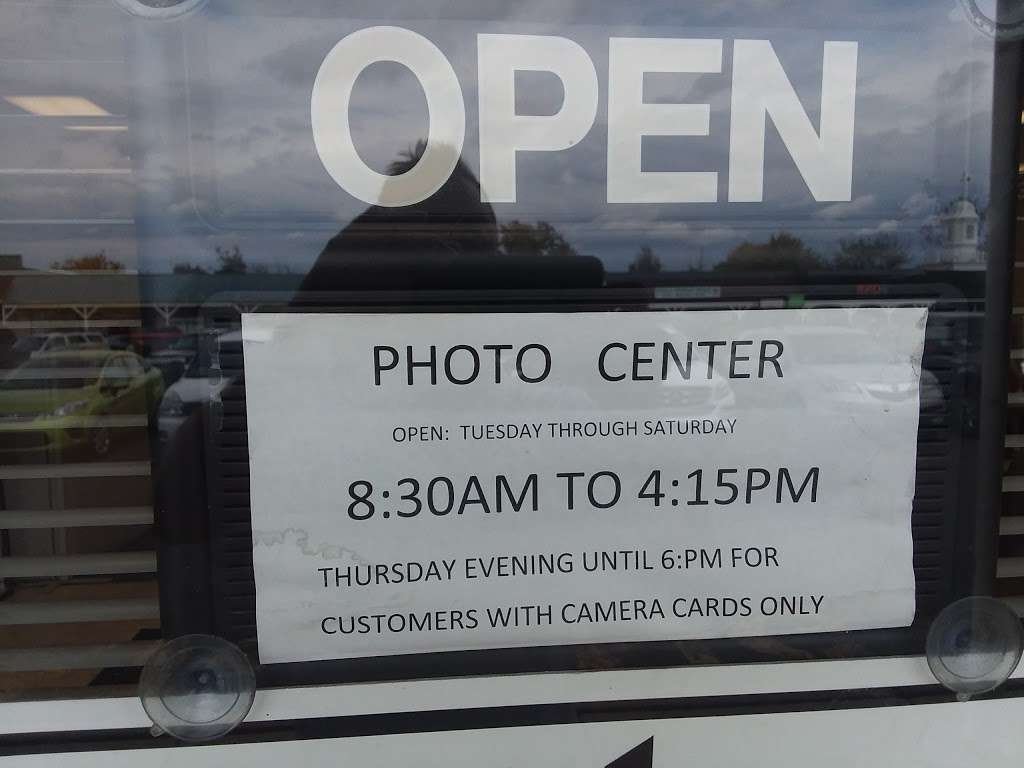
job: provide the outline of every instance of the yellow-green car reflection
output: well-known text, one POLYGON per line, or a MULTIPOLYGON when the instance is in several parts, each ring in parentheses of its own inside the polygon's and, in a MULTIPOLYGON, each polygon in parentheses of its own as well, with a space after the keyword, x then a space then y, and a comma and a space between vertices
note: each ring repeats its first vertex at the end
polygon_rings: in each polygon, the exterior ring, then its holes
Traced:
POLYGON ((44 451, 59 454, 81 451, 102 457, 110 452, 115 436, 125 429, 144 430, 149 416, 162 395, 164 386, 160 372, 149 366, 137 355, 128 351, 99 349, 46 353, 35 356, 0 378, 0 454, 44 451))

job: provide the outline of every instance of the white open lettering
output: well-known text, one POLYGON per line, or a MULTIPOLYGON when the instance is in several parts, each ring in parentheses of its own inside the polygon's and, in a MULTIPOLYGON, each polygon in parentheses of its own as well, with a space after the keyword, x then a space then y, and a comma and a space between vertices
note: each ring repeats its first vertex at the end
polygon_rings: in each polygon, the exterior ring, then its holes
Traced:
MULTIPOLYGON (((399 27, 383 26, 360 30, 342 39, 325 58, 314 83, 311 108, 314 142, 326 170, 341 187, 364 202, 393 207, 415 204, 429 197, 446 182, 459 160, 465 136, 465 104, 460 84, 451 63, 434 44, 421 35, 399 27), (424 154, 410 171, 395 177, 383 176, 367 166, 356 151, 349 126, 349 106, 355 80, 366 67, 381 60, 401 63, 417 77, 424 91, 430 116, 424 154)), ((769 40, 735 40, 733 50, 728 202, 763 201, 766 125, 770 118, 815 201, 851 201, 858 43, 826 41, 823 50, 819 126, 816 130, 769 40)), ((516 156, 520 152, 566 151, 586 138, 598 111, 599 83, 592 59, 580 45, 562 36, 480 34, 477 38, 481 200, 489 203, 511 203, 517 200, 516 156), (552 115, 517 115, 515 72, 538 71, 555 74, 565 91, 562 106, 552 115)), ((707 136, 710 132, 710 104, 645 103, 642 83, 646 72, 713 74, 721 72, 723 40, 713 39, 610 38, 608 71, 607 198, 609 203, 717 203, 719 174, 714 170, 658 172, 641 169, 641 144, 644 136, 707 136)))

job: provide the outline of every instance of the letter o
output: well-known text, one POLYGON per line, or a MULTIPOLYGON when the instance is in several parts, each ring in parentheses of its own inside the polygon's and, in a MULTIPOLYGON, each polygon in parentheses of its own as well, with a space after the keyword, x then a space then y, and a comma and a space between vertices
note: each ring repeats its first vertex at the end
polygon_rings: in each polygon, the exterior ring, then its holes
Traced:
POLYGON ((593 507, 600 509, 607 509, 618 503, 621 495, 621 483, 617 475, 610 471, 601 471, 592 475, 589 480, 587 490, 588 500, 593 507), (604 502, 600 502, 596 499, 595 490, 595 486, 598 479, 606 476, 612 480, 612 494, 608 501, 604 502))
POLYGON ((376 26, 357 31, 341 39, 326 56, 315 78, 311 100, 311 120, 314 143, 324 168, 339 186, 363 202, 388 207, 408 206, 425 200, 443 186, 458 163, 465 137, 465 104, 457 75, 445 55, 428 39, 407 29, 391 26, 376 26), (426 97, 429 117, 427 142, 422 156, 412 169, 398 176, 385 176, 368 167, 359 156, 352 138, 349 117, 350 100, 355 81, 367 66, 381 61, 393 61, 407 67, 419 81, 426 97))
POLYGON ((517 373, 520 379, 527 383, 538 383, 546 379, 550 372, 552 363, 550 352, 543 344, 532 343, 526 345, 520 349, 517 355, 516 362, 517 373), (537 350, 541 352, 544 360, 544 367, 540 374, 535 377, 531 377, 525 373, 523 361, 526 353, 531 350, 537 350))
POLYGON ((472 383, 478 377, 480 370, 480 359, 476 349, 468 345, 460 344, 451 347, 445 355, 444 364, 446 378, 451 382, 457 385, 464 385, 472 383), (470 375, 461 379, 456 377, 452 369, 452 356, 458 351, 468 352, 472 363, 472 369, 470 375))

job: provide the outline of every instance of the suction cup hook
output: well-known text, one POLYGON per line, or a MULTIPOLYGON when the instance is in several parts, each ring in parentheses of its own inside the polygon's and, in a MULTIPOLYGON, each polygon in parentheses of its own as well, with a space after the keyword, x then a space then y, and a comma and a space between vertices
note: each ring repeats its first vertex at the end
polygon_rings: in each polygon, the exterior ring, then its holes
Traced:
POLYGON ((177 18, 196 10, 206 4, 207 0, 114 0, 115 4, 130 14, 136 16, 151 19, 170 19, 177 18))
POLYGON ((1017 615, 1001 601, 987 597, 976 596, 962 599, 950 604, 934 619, 928 633, 926 644, 927 661, 932 672, 940 683, 957 694, 958 699, 965 702, 972 696, 994 690, 1007 680, 1020 661, 1024 647, 1024 633, 1017 615))
POLYGON ((143 669, 139 685, 139 694, 143 707, 154 724, 153 735, 165 733, 183 741, 207 741, 224 736, 242 722, 252 706, 255 694, 255 676, 248 659, 235 645, 218 637, 203 635, 186 635, 166 643, 150 657, 143 669))

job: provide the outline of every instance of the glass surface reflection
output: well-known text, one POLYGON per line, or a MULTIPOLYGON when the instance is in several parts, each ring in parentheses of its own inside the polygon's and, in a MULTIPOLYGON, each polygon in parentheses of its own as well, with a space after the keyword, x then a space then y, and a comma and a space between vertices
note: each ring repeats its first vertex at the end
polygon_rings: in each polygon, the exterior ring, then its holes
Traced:
MULTIPOLYGON (((0 476, 3 522, 0 594, 1 693, 128 682, 163 632, 216 630, 250 641, 253 594, 247 577, 245 402, 238 315, 256 309, 487 306, 501 301, 531 307, 738 309, 927 304, 933 307, 921 385, 920 497, 914 524, 933 531, 972 480, 989 235, 994 45, 956 2, 822 2, 800 8, 751 0, 682 8, 678 3, 468 2, 381 4, 212 0, 170 20, 124 13, 125 3, 29 4, 0 0, 0 476), (466 114, 463 147, 442 152, 453 171, 427 200, 399 208, 359 200, 330 178, 314 138, 310 104, 315 80, 328 51, 354 30, 384 24, 403 26, 437 46, 457 78, 466 114), (481 183, 480 34, 549 36, 572 41, 592 67, 597 91, 592 121, 566 149, 516 152, 514 201, 481 183), (733 121, 750 113, 734 101, 740 40, 768 40, 808 125, 820 129, 827 44, 858 43, 850 199, 816 196, 779 127, 765 119, 762 201, 739 202, 729 193, 747 142, 733 141, 733 121), (609 157, 615 158, 614 127, 635 100, 646 106, 706 105, 707 126, 684 135, 649 135, 639 141, 639 169, 656 186, 669 174, 703 173, 707 202, 609 202, 609 157), (611 85, 612 38, 720 41, 720 55, 702 71, 648 71, 626 94, 611 85), (157 596, 156 551, 165 585, 180 576, 191 597, 157 596)), ((377 203, 421 162, 432 125, 424 89, 410 68, 378 61, 355 78, 347 121, 359 160, 386 179, 377 203)), ((868 408, 911 395, 888 369, 847 369, 844 354, 885 341, 859 336, 836 348, 826 367, 836 408, 868 408)), ((705 642, 651 653, 654 660, 790 659, 871 651, 858 638, 811 650, 772 638, 725 650, 705 642)), ((656 388, 656 411, 699 408, 715 423, 737 397, 719 366, 705 379, 670 378, 656 388)), ((552 117, 575 95, 551 72, 519 71, 511 77, 515 116, 552 117)), ((591 648, 550 665, 602 667, 633 659, 620 648, 591 648)), ((924 536, 918 564, 937 585, 951 570, 948 551, 924 536)), ((514 667, 548 664, 543 653, 514 667)), ((600 403, 615 420, 618 403, 600 403)))

